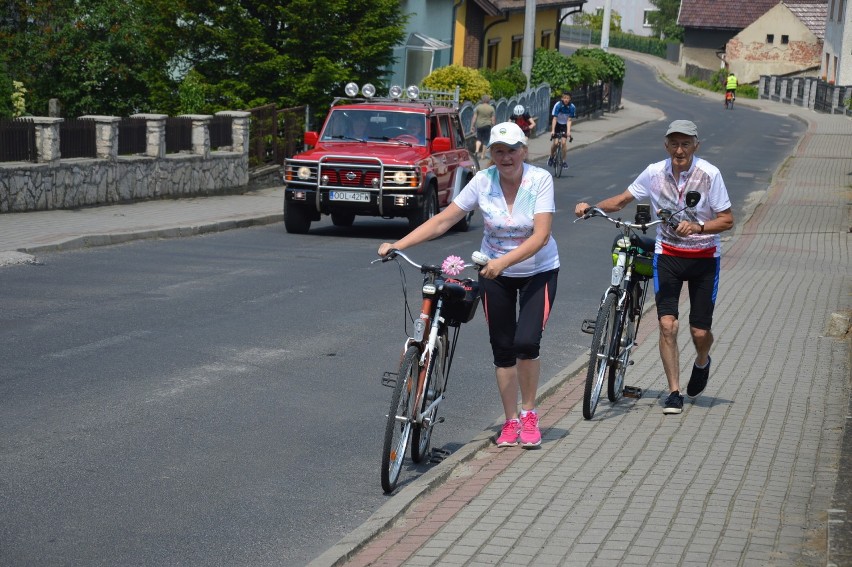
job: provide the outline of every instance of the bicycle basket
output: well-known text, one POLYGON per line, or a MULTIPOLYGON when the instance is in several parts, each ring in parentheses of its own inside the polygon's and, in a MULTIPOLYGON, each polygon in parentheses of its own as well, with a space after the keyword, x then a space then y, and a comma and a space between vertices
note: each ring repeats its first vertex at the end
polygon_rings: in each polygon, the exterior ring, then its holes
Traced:
MULTIPOLYGON (((636 273, 642 276, 649 277, 653 277, 653 240, 648 239, 647 241, 635 237, 631 243, 640 250, 640 254, 637 255, 634 260, 634 268, 636 273)), ((613 266, 617 263, 618 253, 624 249, 623 244, 623 237, 618 236, 613 243, 612 254, 613 266)))
POLYGON ((448 325, 455 326, 471 321, 474 317, 480 301, 479 283, 470 279, 460 280, 448 278, 445 281, 445 286, 451 287, 444 302, 443 315, 448 325))

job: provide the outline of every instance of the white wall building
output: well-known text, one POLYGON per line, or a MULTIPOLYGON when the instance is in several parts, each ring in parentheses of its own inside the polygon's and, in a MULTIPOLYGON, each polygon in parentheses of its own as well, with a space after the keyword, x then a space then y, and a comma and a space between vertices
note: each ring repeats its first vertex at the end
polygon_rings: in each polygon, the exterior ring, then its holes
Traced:
POLYGON ((833 81, 838 85, 852 85, 852 7, 850 7, 850 0, 829 0, 821 65, 821 76, 828 80, 833 81))
MULTIPOLYGON (((647 18, 647 13, 657 9, 651 4, 649 0, 611 0, 611 4, 612 10, 618 13, 621 17, 621 31, 627 33, 643 36, 652 36, 653 32, 647 18)), ((588 0, 583 8, 583 12, 593 14, 599 9, 603 11, 605 4, 605 0, 588 0)))

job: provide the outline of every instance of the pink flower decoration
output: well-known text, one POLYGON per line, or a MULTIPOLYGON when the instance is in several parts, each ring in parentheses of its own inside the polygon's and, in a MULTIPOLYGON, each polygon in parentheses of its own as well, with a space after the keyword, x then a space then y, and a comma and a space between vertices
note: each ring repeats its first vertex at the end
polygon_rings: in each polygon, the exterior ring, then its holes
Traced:
POLYGON ((446 274, 452 276, 459 275, 465 267, 465 263, 461 257, 452 255, 447 257, 442 264, 442 271, 446 274))

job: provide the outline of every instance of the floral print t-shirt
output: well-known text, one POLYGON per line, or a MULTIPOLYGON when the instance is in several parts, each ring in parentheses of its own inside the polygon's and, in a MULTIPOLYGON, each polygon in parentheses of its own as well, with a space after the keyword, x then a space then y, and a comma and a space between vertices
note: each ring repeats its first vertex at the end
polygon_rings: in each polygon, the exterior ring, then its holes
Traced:
MULTIPOLYGON (((480 250, 490 258, 497 258, 516 248, 533 234, 535 213, 555 213, 554 188, 551 174, 544 169, 524 163, 521 183, 511 211, 506 204, 500 184, 497 168, 493 166, 479 172, 474 177, 460 192, 453 202, 467 213, 477 208, 481 211, 484 224, 484 233, 480 250)), ((556 242, 551 235, 546 245, 533 256, 506 269, 502 275, 512 277, 526 277, 542 272, 555 269, 560 266, 556 242)))

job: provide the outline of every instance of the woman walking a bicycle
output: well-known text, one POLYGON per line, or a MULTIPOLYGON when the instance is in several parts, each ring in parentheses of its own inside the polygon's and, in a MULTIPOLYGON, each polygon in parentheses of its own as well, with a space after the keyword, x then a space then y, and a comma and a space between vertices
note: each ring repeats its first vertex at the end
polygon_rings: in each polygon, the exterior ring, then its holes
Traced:
POLYGON ((487 148, 491 151, 492 166, 478 172, 447 208, 395 243, 382 243, 377 252, 383 257, 393 249, 401 250, 442 235, 477 207, 482 213, 484 228, 481 250, 490 260, 479 272, 480 290, 490 338, 498 388, 505 414, 505 423, 496 442, 499 447, 520 446, 530 448, 540 446, 541 436, 535 405, 540 373, 539 347, 543 332, 555 299, 559 261, 557 246, 550 232, 555 208, 553 181, 548 171, 525 162, 527 155, 527 138, 516 123, 506 122, 493 126, 487 148), (521 401, 520 412, 518 408, 519 391, 521 401))
MULTIPOLYGON (((721 247, 720 233, 732 229, 734 222, 730 200, 720 170, 705 160, 694 156, 700 144, 696 124, 686 120, 675 120, 670 124, 663 143, 670 157, 665 160, 649 165, 624 192, 604 200, 595 205, 606 213, 618 211, 634 200, 650 200, 652 210, 658 212, 662 210, 679 211, 685 208, 685 194, 690 191, 698 191, 702 197, 694 210, 685 209, 674 229, 665 223, 658 225, 655 245, 654 266, 655 297, 660 331, 659 349, 670 392, 664 403, 663 414, 680 414, 683 408, 683 396, 680 389, 680 366, 677 340, 679 298, 684 281, 688 285, 690 305, 689 325, 696 356, 686 393, 692 399, 703 393, 708 381, 711 361, 709 352, 714 340, 711 330, 712 319, 718 287, 721 247)), ((575 214, 580 217, 591 205, 581 201, 575 208, 575 214)))

